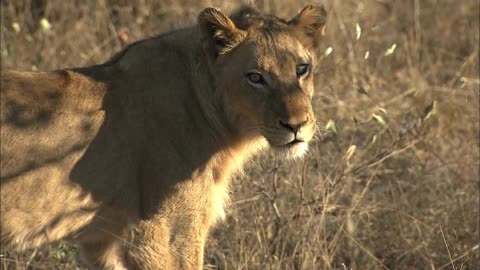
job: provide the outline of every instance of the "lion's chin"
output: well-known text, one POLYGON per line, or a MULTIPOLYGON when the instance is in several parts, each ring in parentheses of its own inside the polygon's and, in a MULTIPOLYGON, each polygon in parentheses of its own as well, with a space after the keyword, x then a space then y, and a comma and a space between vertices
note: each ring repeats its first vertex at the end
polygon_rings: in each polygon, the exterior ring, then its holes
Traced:
POLYGON ((276 154, 288 159, 294 159, 301 158, 308 150, 308 143, 306 142, 296 142, 298 143, 284 145, 280 146, 276 146, 272 145, 272 148, 276 154))

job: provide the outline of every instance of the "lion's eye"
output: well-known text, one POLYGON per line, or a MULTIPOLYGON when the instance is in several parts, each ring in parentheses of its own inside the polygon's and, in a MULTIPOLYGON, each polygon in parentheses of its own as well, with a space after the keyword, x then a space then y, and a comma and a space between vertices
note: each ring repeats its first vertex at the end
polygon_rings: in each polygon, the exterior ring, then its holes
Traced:
POLYGON ((298 77, 301 77, 305 75, 309 72, 309 65, 307 64, 301 64, 296 67, 296 73, 298 77))
POLYGON ((251 84, 256 87, 259 87, 264 85, 265 83, 265 81, 263 77, 260 73, 254 72, 252 72, 247 74, 247 78, 250 84, 251 84))

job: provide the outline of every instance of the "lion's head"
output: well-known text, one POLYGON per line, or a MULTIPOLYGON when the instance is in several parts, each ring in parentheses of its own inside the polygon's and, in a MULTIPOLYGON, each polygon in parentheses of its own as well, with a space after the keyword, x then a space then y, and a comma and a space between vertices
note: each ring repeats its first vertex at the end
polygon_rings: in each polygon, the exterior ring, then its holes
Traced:
POLYGON ((199 24, 202 36, 203 48, 208 56, 211 71, 215 80, 216 88, 221 90, 219 95, 228 119, 238 132, 263 136, 273 148, 288 156, 295 157, 300 156, 308 149, 308 143, 315 134, 315 121, 311 101, 314 89, 313 74, 316 63, 315 50, 323 33, 326 20, 326 12, 322 6, 308 6, 288 22, 273 16, 262 15, 252 8, 244 8, 229 17, 215 8, 208 8, 199 15, 199 24))

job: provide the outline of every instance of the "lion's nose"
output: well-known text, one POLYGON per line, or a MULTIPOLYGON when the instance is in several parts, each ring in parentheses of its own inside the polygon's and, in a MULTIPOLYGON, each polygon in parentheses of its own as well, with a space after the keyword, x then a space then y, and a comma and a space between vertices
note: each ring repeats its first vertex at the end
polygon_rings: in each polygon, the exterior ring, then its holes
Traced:
POLYGON ((296 135, 299 130, 307 123, 308 119, 308 116, 304 121, 297 123, 292 122, 288 121, 284 121, 280 120, 280 125, 291 131, 296 135))

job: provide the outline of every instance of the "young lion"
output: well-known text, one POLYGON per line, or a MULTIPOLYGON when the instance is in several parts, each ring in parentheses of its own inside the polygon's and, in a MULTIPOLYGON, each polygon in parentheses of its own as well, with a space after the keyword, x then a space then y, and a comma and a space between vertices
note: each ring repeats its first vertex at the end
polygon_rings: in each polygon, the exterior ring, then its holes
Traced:
POLYGON ((229 17, 213 7, 199 13, 197 26, 175 31, 132 44, 105 64, 90 67, 48 72, 3 72, 1 81, 1 247, 30 248, 66 238, 80 245, 85 259, 96 269, 202 269, 203 250, 209 228, 224 215, 223 204, 227 197, 228 178, 254 153, 268 146, 287 156, 298 157, 304 154, 315 131, 315 118, 312 111, 313 73, 316 63, 314 53, 325 26, 326 12, 322 6, 308 6, 289 21, 261 14, 252 7, 243 7, 229 17))

